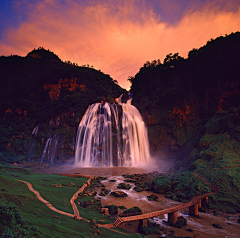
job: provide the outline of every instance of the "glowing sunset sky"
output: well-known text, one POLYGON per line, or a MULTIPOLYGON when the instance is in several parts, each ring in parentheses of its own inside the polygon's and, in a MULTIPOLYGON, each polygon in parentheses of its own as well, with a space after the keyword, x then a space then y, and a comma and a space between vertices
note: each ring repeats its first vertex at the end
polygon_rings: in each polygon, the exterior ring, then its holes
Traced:
POLYGON ((24 56, 34 48, 43 47, 57 54, 63 61, 69 60, 80 65, 88 64, 102 71, 118 81, 120 86, 129 89, 130 84, 127 80, 128 76, 134 76, 146 61, 161 59, 161 63, 167 54, 177 52, 183 57, 187 57, 189 50, 203 46, 210 39, 233 32, 240 31, 240 0, 123 0, 0 0, 0 55, 8 56, 12 54, 24 56))

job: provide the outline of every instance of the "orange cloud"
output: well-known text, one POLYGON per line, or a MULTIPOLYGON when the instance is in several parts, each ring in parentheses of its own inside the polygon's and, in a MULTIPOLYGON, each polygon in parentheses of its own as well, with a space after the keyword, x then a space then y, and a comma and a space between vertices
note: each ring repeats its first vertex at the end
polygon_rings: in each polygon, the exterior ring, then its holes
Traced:
MULTIPOLYGON (((240 6, 233 12, 226 4, 226 9, 220 8, 213 0, 210 5, 205 5, 198 10, 188 9, 177 23, 170 24, 161 20, 161 16, 155 12, 153 6, 143 1, 138 0, 132 1, 89 1, 84 4, 71 0, 64 5, 55 0, 45 0, 32 5, 27 8, 28 20, 22 23, 18 29, 8 29, 5 33, 5 41, 0 41, 0 52, 4 55, 16 54, 25 55, 34 48, 43 47, 49 49, 55 53, 63 60, 69 60, 80 65, 87 64, 92 65, 97 69, 101 69, 104 73, 109 74, 112 78, 117 80, 121 86, 128 89, 131 85, 127 80, 128 76, 134 76, 147 60, 159 59, 163 60, 167 54, 178 52, 183 57, 187 57, 188 52, 193 48, 199 48, 212 38, 231 33, 239 30, 240 14, 240 6)), ((21 4, 17 6, 21 11, 21 4)))

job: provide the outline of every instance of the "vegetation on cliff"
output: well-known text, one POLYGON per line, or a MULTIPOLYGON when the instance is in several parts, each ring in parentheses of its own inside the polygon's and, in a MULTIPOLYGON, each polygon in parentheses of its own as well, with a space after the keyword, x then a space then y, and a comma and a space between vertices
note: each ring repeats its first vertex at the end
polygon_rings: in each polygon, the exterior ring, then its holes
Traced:
POLYGON ((219 37, 214 40, 208 41, 206 45, 198 49, 190 51, 187 59, 180 57, 178 53, 167 55, 163 63, 159 61, 146 62, 137 74, 129 79, 132 83, 131 91, 133 95, 133 102, 140 110, 148 126, 149 138, 152 150, 166 151, 167 156, 175 157, 179 162, 169 171, 173 172, 169 177, 161 176, 155 179, 153 185, 155 192, 164 193, 169 198, 182 201, 188 199, 195 195, 207 192, 212 189, 219 192, 211 196, 209 207, 231 212, 239 211, 240 181, 240 133, 240 113, 240 65, 240 31, 229 35, 219 37))
POLYGON ((214 40, 208 41, 206 45, 198 49, 194 49, 190 51, 187 59, 180 57, 178 53, 167 55, 163 63, 159 61, 146 62, 137 74, 129 79, 132 82, 131 91, 133 95, 133 102, 138 108, 143 116, 148 126, 150 143, 153 150, 164 149, 173 152, 177 158, 185 156, 193 146, 189 142, 196 136, 201 128, 217 111, 226 110, 231 107, 238 107, 240 104, 240 70, 239 66, 240 62, 240 32, 237 33, 219 37, 214 40))
POLYGON ((0 160, 12 161, 16 160, 16 156, 20 159, 27 159, 31 137, 34 128, 39 124, 37 137, 33 138, 35 145, 35 151, 31 151, 33 157, 37 155, 38 157, 43 150, 50 130, 50 125, 52 136, 59 135, 58 141, 64 141, 64 148, 58 153, 68 156, 73 154, 73 141, 75 137, 78 124, 81 118, 89 105, 96 102, 107 101, 113 102, 115 98, 125 92, 110 76, 103 73, 88 66, 78 66, 70 61, 66 62, 62 62, 57 55, 50 51, 42 48, 38 48, 30 52, 26 57, 22 57, 14 55, 7 57, 4 56, 0 57, 0 68, 1 72, 0 81, 0 99, 1 103, 0 112, 0 132, 1 136, 0 141, 0 160))

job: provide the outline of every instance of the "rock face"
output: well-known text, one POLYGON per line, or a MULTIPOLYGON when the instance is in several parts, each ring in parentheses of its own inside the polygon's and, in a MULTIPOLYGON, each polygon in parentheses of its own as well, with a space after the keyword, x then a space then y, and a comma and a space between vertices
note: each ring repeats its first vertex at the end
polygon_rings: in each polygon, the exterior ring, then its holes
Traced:
POLYGON ((56 160, 60 161, 74 155, 74 141, 78 124, 81 118, 89 105, 96 102, 105 101, 114 102, 114 98, 118 97, 126 91, 116 84, 110 76, 92 68, 84 66, 80 67, 73 63, 61 61, 58 56, 51 51, 40 48, 31 52, 25 57, 16 56, 6 57, 0 57, 0 69, 1 73, 0 92, 1 103, 0 112, 0 134, 5 136, 0 137, 0 148, 1 150, 0 159, 12 162, 17 157, 23 160, 33 160, 41 158, 42 154, 47 143, 51 146, 49 150, 46 146, 46 156, 43 162, 52 158, 53 150, 56 160), (38 126, 38 130, 33 130, 38 126))

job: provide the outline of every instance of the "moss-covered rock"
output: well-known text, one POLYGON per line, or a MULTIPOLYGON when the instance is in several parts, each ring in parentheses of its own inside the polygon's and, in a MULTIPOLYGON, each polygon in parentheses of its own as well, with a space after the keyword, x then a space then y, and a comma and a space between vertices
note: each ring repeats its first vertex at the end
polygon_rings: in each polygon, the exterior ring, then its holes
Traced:
POLYGON ((222 226, 220 224, 214 223, 213 222, 212 226, 219 229, 222 229, 222 226))
POLYGON ((103 196, 105 196, 111 191, 106 189, 107 188, 102 188, 100 194, 98 195, 103 196))
POLYGON ((111 192, 111 196, 112 195, 116 197, 127 197, 128 195, 122 191, 115 191, 111 192))
POLYGON ((119 189, 124 189, 128 190, 132 187, 130 186, 132 185, 124 183, 120 183, 117 187, 119 189))
POLYGON ((187 225, 187 221, 183 216, 179 216, 176 223, 174 225, 175 227, 182 228, 182 227, 187 225))
POLYGON ((135 187, 133 188, 136 192, 140 192, 144 191, 144 188, 140 187, 135 187))
POLYGON ((158 196, 154 195, 156 194, 152 194, 148 196, 147 196, 149 201, 157 201, 158 200, 158 196))
POLYGON ((134 207, 128 209, 123 212, 123 214, 140 213, 142 214, 142 210, 138 207, 134 206, 134 207))

